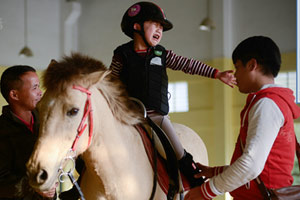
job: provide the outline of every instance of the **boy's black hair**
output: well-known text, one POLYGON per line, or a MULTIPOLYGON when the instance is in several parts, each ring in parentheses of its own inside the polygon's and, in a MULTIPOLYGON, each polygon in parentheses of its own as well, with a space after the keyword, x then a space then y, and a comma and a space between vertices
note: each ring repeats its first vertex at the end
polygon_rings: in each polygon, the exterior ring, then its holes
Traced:
POLYGON ((256 59, 257 63, 261 65, 262 67, 262 71, 265 75, 269 75, 272 74, 274 78, 275 77, 276 77, 280 69, 281 63, 281 56, 280 51, 278 47, 273 40, 267 37, 263 36, 254 36, 246 39, 239 44, 235 49, 232 54, 232 58, 234 65, 240 59, 244 66, 249 60, 253 58, 256 59))
POLYGON ((21 81, 20 77, 27 72, 31 71, 32 72, 36 72, 36 71, 33 67, 25 65, 16 65, 8 68, 4 71, 1 77, 0 86, 1 84, 1 93, 2 95, 9 104, 8 100, 9 94, 9 93, 11 90, 20 88, 23 84, 22 79, 21 81))

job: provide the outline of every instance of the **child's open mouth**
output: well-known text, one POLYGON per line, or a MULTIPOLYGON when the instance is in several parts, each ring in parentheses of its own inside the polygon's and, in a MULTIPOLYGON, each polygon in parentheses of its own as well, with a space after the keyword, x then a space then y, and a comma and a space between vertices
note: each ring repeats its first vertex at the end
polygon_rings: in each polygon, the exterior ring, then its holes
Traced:
POLYGON ((161 37, 157 34, 154 34, 153 37, 155 39, 159 39, 161 37))

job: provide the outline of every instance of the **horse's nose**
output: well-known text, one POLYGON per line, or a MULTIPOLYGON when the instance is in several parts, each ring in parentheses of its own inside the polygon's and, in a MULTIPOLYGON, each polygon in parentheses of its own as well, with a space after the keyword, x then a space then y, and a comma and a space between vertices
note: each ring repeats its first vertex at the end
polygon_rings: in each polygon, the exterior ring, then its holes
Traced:
POLYGON ((46 170, 42 169, 38 172, 37 177, 37 182, 38 184, 42 184, 47 180, 48 176, 48 174, 46 170))

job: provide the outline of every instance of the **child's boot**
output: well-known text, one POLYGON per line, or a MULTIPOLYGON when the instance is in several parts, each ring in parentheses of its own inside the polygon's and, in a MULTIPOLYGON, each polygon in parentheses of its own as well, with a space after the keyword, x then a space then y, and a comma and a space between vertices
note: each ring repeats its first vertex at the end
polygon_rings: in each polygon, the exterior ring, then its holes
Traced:
POLYGON ((182 158, 178 161, 179 163, 179 168, 182 173, 187 179, 189 182, 191 188, 202 185, 204 183, 204 179, 202 177, 200 178, 195 178, 194 175, 200 172, 200 169, 198 168, 193 160, 193 159, 192 155, 184 150, 184 154, 182 158))

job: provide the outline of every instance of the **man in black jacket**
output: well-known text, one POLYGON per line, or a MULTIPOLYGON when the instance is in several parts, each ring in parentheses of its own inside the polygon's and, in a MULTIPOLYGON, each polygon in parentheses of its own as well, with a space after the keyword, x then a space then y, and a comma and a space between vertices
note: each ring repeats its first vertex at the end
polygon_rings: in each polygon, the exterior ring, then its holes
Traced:
POLYGON ((8 67, 3 73, 1 77, 1 93, 9 105, 7 105, 2 107, 2 114, 0 117, 0 200, 13 199, 20 199, 25 200, 49 198, 55 197, 55 185, 51 191, 43 192, 35 192, 29 187, 28 180, 26 176, 26 163, 30 156, 38 136, 39 121, 37 113, 35 109, 37 104, 40 100, 43 92, 40 90, 39 79, 34 68, 23 65, 8 67))

